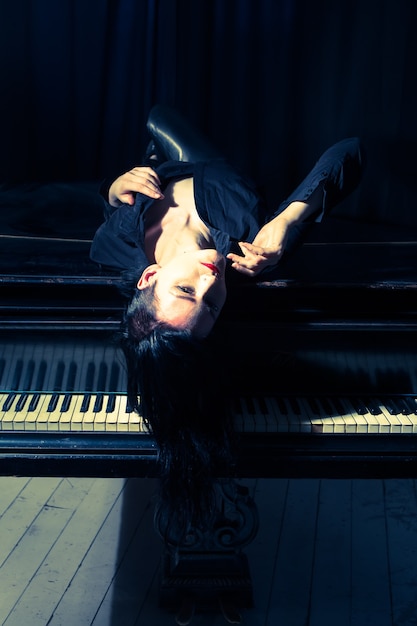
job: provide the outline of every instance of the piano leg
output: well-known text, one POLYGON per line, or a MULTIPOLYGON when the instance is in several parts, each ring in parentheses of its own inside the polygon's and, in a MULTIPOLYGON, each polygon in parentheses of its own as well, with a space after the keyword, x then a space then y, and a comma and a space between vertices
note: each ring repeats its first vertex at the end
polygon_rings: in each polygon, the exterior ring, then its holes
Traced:
POLYGON ((218 480, 216 485, 217 507, 207 528, 191 527, 185 536, 162 502, 158 506, 155 517, 155 526, 165 545, 165 553, 160 590, 160 606, 177 612, 177 623, 188 624, 195 610, 220 610, 228 620, 238 621, 239 609, 252 607, 253 601, 252 586, 248 562, 242 548, 253 540, 256 535, 258 527, 258 515, 256 506, 246 488, 231 480, 218 480))

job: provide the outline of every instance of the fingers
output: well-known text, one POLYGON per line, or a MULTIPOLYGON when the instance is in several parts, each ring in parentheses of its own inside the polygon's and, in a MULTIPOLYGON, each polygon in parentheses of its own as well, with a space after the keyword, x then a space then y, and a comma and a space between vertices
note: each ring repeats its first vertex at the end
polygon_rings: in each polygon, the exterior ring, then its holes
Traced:
POLYGON ((133 206, 135 202, 135 194, 130 192, 125 192, 127 193, 120 193, 115 200, 116 202, 112 202, 115 204, 118 201, 123 204, 127 204, 131 206, 133 206))
POLYGON ((248 242, 239 242, 239 246, 246 257, 246 253, 248 252, 256 256, 263 256, 265 252, 265 250, 261 247, 248 242))
POLYGON ((238 272, 245 275, 252 277, 256 276, 257 272, 242 265, 238 262, 233 262, 231 266, 234 269, 238 272))
POLYGON ((163 199, 164 196, 160 189, 160 180, 156 172, 151 167, 136 167, 116 179, 109 188, 109 203, 117 207, 121 203, 125 203, 130 205, 134 205, 136 193, 140 193, 155 199, 163 199))
POLYGON ((138 192, 151 197, 162 199, 164 196, 160 189, 161 182, 156 172, 151 167, 135 167, 126 174, 126 182, 129 182, 131 187, 130 191, 138 193, 138 192))
POLYGON ((278 261, 277 254, 265 251, 262 247, 246 242, 239 242, 239 246, 243 252, 244 256, 237 255, 233 253, 228 253, 227 258, 232 261, 231 267, 237 271, 248 276, 256 276, 266 267, 274 264, 278 261))
POLYGON ((250 276, 254 276, 258 274, 268 262, 267 256, 265 256, 262 248, 246 242, 239 242, 239 246, 243 252, 244 256, 237 255, 233 253, 228 253, 227 258, 232 261, 231 267, 241 273, 250 276))

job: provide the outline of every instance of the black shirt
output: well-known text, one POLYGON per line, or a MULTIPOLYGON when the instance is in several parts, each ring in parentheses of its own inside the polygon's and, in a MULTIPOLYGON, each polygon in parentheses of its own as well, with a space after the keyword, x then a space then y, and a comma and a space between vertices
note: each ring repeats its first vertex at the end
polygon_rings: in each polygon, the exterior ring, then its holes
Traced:
MULTIPOLYGON (((170 180, 193 177, 195 205, 199 216, 208 227, 216 249, 225 256, 230 251, 233 243, 237 241, 252 241, 264 222, 264 209, 261 199, 252 183, 242 177, 223 159, 216 159, 206 162, 192 163, 188 162, 170 161, 164 163, 156 169, 161 182, 161 189, 164 189, 170 180)), ((133 269, 141 271, 152 262, 147 259, 144 251, 145 219, 155 200, 138 192, 134 206, 123 204, 118 209, 106 203, 104 212, 106 221, 97 230, 91 248, 90 255, 93 260, 103 265, 124 270, 133 269)))

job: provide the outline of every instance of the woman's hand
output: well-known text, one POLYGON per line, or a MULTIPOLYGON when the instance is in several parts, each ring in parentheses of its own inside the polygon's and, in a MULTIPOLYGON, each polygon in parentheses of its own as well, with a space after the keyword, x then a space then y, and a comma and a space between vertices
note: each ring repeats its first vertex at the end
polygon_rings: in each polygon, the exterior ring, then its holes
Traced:
POLYGON ((262 227, 256 236, 252 243, 240 242, 239 245, 244 255, 243 257, 232 253, 226 256, 232 261, 232 267, 241 273, 251 276, 255 276, 261 272, 265 267, 277 264, 284 252, 288 237, 289 231, 292 225, 303 221, 319 208, 321 200, 321 192, 310 197, 308 202, 298 201, 293 201, 279 214, 273 219, 262 227))
POLYGON ((255 276, 267 267, 277 264, 283 254, 288 235, 289 228, 292 222, 279 215, 270 222, 263 226, 256 236, 252 243, 244 242, 238 242, 244 257, 231 253, 226 257, 232 261, 232 266, 236 271, 249 276, 255 276))
POLYGON ((151 198, 158 199, 165 198, 160 189, 160 181, 156 172, 150 167, 136 167, 119 177, 113 182, 109 189, 109 194, 108 198, 111 205, 117 207, 121 204, 127 204, 133 206, 135 202, 136 193, 141 193, 151 198))

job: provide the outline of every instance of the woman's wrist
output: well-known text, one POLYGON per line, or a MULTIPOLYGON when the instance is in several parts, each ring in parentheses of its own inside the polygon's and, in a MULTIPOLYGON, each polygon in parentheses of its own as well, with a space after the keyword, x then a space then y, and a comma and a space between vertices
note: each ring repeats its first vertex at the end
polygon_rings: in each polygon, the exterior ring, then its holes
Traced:
POLYGON ((298 201, 294 201, 287 206, 285 210, 274 218, 274 220, 283 220, 287 223, 288 227, 298 223, 305 220, 313 211, 312 207, 308 204, 304 202, 298 201))

